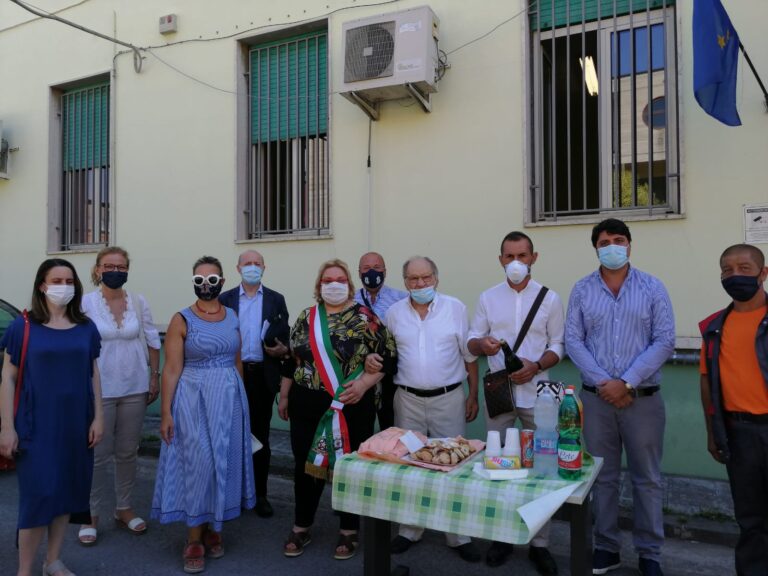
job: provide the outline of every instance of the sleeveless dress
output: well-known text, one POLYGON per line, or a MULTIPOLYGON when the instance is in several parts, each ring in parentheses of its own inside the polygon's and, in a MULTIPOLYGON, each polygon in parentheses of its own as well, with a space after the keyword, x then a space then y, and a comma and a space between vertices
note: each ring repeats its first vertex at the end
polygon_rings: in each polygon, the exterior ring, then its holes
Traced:
POLYGON ((170 444, 162 443, 151 513, 151 517, 163 523, 182 521, 191 527, 211 522, 214 531, 220 531, 223 522, 238 517, 242 508, 251 509, 255 504, 255 491, 251 452, 250 428, 247 400, 241 377, 235 366, 236 355, 240 348, 239 322, 233 310, 226 308, 226 318, 216 323, 200 319, 188 308, 180 312, 186 322, 187 334, 184 345, 184 367, 176 388, 171 408, 174 425, 174 437, 170 444))
MULTIPOLYGON (((30 321, 30 332, 18 412, 15 419, 15 427, 19 440, 19 453, 16 459, 19 488, 18 529, 25 529, 49 525, 55 517, 68 514, 72 523, 90 523, 89 503, 93 464, 93 449, 88 448, 88 433, 94 415, 93 362, 100 354, 100 334, 91 320, 67 329, 52 329, 34 321, 30 321)), ((19 316, 9 328, 5 338, 6 349, 14 366, 20 362, 24 328, 23 318, 19 316)))

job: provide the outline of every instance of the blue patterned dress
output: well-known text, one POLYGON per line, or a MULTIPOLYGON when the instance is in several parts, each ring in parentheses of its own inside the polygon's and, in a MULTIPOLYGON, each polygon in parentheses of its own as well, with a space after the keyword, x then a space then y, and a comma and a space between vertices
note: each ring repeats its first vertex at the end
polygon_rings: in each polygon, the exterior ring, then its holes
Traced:
POLYGON ((190 527, 211 522, 214 531, 220 531, 223 522, 238 517, 242 508, 254 508, 255 492, 251 453, 250 430, 247 400, 241 377, 235 366, 236 355, 240 348, 239 325, 236 313, 227 307, 225 318, 218 322, 203 321, 188 308, 180 312, 186 322, 187 334, 184 345, 184 367, 176 388, 171 408, 174 425, 174 436, 170 445, 162 444, 151 515, 162 523, 184 521, 190 527))

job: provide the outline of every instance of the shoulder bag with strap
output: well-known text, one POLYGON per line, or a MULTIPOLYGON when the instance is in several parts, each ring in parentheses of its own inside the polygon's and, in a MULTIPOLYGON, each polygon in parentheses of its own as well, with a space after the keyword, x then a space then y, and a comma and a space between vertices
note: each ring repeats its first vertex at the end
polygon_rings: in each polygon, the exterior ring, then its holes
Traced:
MULTIPOLYGON (((494 418, 501 414, 515 411, 515 403, 513 385, 506 368, 495 372, 487 371, 483 379, 485 402, 490 417, 494 418)), ((523 341, 548 291, 547 286, 542 286, 519 332, 511 352, 516 353, 523 341)))

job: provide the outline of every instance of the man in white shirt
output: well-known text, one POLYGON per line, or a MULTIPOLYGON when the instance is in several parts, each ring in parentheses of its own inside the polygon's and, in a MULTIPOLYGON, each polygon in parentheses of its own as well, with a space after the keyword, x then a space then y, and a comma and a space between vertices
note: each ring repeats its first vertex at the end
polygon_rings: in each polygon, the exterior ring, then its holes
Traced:
MULTIPOLYGON (((401 428, 418 431, 430 437, 453 437, 464 434, 466 422, 474 420, 478 411, 478 378, 476 357, 469 352, 466 345, 468 329, 467 309, 458 299, 435 292, 438 285, 438 268, 430 258, 413 257, 403 265, 403 275, 410 297, 397 302, 390 307, 385 316, 385 323, 395 339, 398 352, 398 371, 393 380, 397 388, 394 401, 395 425, 401 428), (469 385, 469 396, 465 399, 463 383, 466 377, 469 385)), ((480 553, 469 537, 446 533, 446 541, 465 561, 476 562, 480 560, 480 553)), ((424 528, 401 525, 398 536, 392 541, 391 550, 395 554, 404 552, 421 539, 424 528)))
MULTIPOLYGON (((505 369, 504 356, 500 349, 500 341, 505 340, 512 348, 542 286, 531 278, 531 269, 537 259, 531 239, 524 233, 515 231, 506 235, 502 242, 499 261, 506 274, 505 281, 483 292, 479 299, 469 333, 468 348, 473 355, 487 355, 490 371, 505 369)), ((561 299, 554 291, 548 290, 517 352, 524 367, 511 375, 515 388, 516 411, 490 418, 486 406, 485 411, 487 429, 503 432, 507 427, 513 427, 519 417, 524 429, 534 429, 534 406, 537 394, 536 381, 549 379, 547 370, 559 362, 564 352, 564 313, 561 299)), ((540 574, 547 576, 557 574, 557 566, 547 548, 549 528, 549 523, 530 541, 529 556, 540 574)), ((493 542, 485 560, 491 566, 500 566, 512 552, 512 544, 493 542)))
MULTIPOLYGON (((359 261, 359 274, 362 286, 355 294, 354 298, 356 302, 369 308, 384 322, 385 315, 391 305, 398 301, 408 297, 408 293, 385 284, 386 270, 384 259, 379 253, 369 252, 362 255, 359 261)), ((385 375, 377 386, 377 416, 380 430, 384 430, 394 425, 393 401, 395 390, 391 375, 385 375)))

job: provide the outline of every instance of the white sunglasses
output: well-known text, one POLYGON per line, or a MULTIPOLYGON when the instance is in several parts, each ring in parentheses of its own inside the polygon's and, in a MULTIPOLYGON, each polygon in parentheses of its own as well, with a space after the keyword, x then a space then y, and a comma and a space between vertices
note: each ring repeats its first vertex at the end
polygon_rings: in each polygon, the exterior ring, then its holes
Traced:
POLYGON ((223 279, 223 277, 217 274, 211 274, 207 276, 199 275, 192 276, 193 284, 197 286, 201 286, 205 283, 211 286, 217 286, 223 279))

